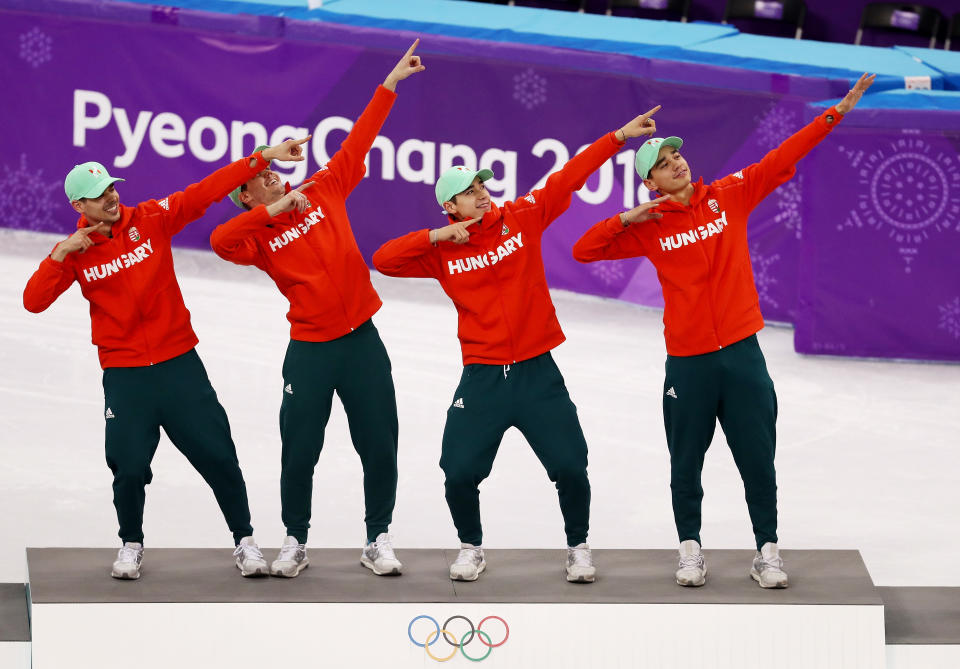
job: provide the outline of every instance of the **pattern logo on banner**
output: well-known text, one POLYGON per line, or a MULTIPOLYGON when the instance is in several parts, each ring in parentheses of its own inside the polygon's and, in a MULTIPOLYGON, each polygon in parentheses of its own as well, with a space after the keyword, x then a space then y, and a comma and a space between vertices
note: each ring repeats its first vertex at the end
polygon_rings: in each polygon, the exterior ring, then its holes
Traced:
POLYGON ((514 86, 513 99, 519 103, 529 111, 543 104, 547 101, 547 79, 537 74, 532 68, 528 68, 523 72, 513 77, 514 86))
POLYGON ((920 245, 944 232, 960 227, 960 165, 954 151, 942 151, 922 137, 906 135, 871 152, 839 147, 840 152, 846 155, 858 177, 859 190, 855 205, 838 229, 869 229, 888 236, 897 247, 904 262, 904 272, 909 274, 913 263, 918 262, 920 245))
POLYGON ((428 615, 418 615, 411 620, 407 629, 408 637, 414 645, 424 649, 427 656, 438 662, 445 662, 451 659, 459 652, 469 661, 478 662, 486 659, 494 648, 501 648, 511 636, 509 626, 503 618, 495 615, 486 616, 476 625, 464 615, 451 615, 441 626, 436 619, 428 615), (488 632, 481 629, 489 621, 495 621, 492 626, 502 625, 502 638, 495 643, 488 632), (452 650, 446 655, 437 655, 432 647, 442 638, 452 650), (422 628, 414 634, 414 624, 421 620, 428 621, 435 627, 424 637, 422 628), (449 627, 454 620, 459 620, 469 625, 469 629, 460 635, 452 631, 449 627), (466 649, 475 640, 479 642, 475 656, 469 654, 466 649), (417 640, 418 635, 423 641, 417 640))

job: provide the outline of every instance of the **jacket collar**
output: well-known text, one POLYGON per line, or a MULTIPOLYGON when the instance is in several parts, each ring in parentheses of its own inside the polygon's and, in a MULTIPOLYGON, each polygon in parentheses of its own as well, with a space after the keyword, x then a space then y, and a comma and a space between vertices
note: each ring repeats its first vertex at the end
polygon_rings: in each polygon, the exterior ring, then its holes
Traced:
POLYGON ((658 205, 657 209, 665 211, 682 211, 697 206, 707 195, 709 190, 709 186, 705 186, 702 177, 697 181, 693 183, 694 191, 690 199, 689 207, 673 200, 669 200, 658 205))
MULTIPOLYGON (((121 218, 111 226, 111 232, 114 237, 129 225, 135 212, 135 208, 125 206, 120 203, 121 218)), ((99 233, 92 233, 89 238, 96 244, 104 243, 111 238, 99 233)), ((94 225, 81 214, 77 222, 77 228, 80 229, 94 225)))

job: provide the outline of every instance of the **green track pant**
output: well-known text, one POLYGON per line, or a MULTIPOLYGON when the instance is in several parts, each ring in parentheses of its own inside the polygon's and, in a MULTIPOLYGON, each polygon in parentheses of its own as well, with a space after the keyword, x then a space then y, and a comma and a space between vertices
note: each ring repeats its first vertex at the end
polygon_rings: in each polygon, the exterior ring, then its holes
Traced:
POLYGON ((505 430, 516 426, 526 438, 557 488, 568 546, 575 546, 586 541, 589 522, 590 487, 587 474, 587 447, 575 408, 560 373, 549 352, 534 358, 510 365, 473 364, 465 366, 447 416, 443 438, 440 465, 446 476, 445 485, 446 498, 461 542, 482 545, 482 533, 479 503, 479 484, 489 475, 505 430))
POLYGON ((702 356, 667 356, 663 401, 664 422, 671 459, 671 486, 674 515, 680 541, 691 539, 700 542, 702 489, 701 474, 705 454, 713 438, 718 419, 744 484, 746 500, 758 550, 766 542, 777 542, 776 475, 774 465, 776 438, 777 399, 756 334, 725 348, 702 356))
POLYGON ((282 518, 288 534, 305 544, 310 525, 314 470, 324 444, 324 431, 330 415, 334 391, 340 398, 346 414, 354 447, 360 457, 364 474, 365 520, 368 543, 387 530, 391 520, 396 497, 398 425, 395 393, 388 354, 371 319, 350 333, 329 342, 290 341, 283 366, 283 396, 280 413, 281 452, 281 494, 282 518))
POLYGON ((152 481, 151 462, 158 446, 161 427, 177 449, 181 451, 212 489, 236 543, 253 533, 245 484, 239 465, 226 414, 219 402, 196 350, 192 350, 170 360, 146 367, 117 367, 105 369, 103 375, 105 407, 105 447, 107 463, 113 473, 114 502, 120 527, 119 536, 123 542, 143 542, 143 517, 146 485, 152 481))

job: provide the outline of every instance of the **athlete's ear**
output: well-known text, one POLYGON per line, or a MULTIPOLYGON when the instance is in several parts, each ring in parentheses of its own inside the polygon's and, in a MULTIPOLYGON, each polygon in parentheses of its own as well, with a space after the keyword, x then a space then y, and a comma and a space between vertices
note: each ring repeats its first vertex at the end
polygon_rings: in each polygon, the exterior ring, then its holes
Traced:
POLYGON ((658 191, 658 188, 656 184, 653 180, 649 178, 645 178, 642 182, 647 189, 651 191, 658 191))
POLYGON ((443 203, 443 207, 447 214, 453 215, 457 215, 457 207, 452 201, 448 201, 443 203))
POLYGON ((251 200, 252 202, 252 196, 249 191, 243 190, 238 194, 238 200, 242 203, 252 208, 251 200))

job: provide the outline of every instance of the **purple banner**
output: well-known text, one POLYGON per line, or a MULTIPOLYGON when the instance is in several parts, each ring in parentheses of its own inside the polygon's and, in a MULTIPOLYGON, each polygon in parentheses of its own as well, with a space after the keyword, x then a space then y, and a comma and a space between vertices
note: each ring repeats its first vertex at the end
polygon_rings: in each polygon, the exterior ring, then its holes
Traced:
POLYGON ((960 265, 957 261, 960 241, 960 132, 955 115, 940 114, 939 128, 954 126, 952 131, 924 130, 916 120, 928 121, 938 113, 898 112, 894 118, 886 110, 865 110, 849 117, 834 131, 831 144, 822 144, 807 158, 807 174, 822 174, 821 178, 805 182, 805 218, 811 223, 804 228, 799 278, 800 312, 796 324, 795 348, 801 352, 857 356, 960 360, 960 265))

